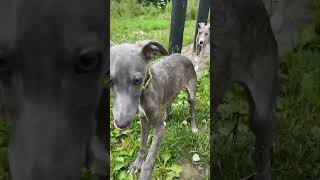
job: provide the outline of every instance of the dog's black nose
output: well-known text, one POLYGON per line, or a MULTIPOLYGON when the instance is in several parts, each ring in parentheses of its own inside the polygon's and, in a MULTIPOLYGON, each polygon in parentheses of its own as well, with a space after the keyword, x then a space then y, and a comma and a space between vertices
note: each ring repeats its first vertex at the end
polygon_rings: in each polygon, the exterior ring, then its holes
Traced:
POLYGON ((114 126, 118 129, 123 130, 127 129, 130 123, 130 121, 121 121, 113 120, 113 122, 114 126))
POLYGON ((203 44, 203 41, 201 41, 198 43, 203 44))

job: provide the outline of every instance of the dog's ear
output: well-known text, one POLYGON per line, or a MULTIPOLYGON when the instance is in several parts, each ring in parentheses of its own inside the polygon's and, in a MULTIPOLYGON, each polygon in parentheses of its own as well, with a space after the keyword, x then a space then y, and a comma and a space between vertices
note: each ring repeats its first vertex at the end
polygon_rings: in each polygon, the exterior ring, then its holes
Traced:
POLYGON ((158 42, 154 41, 147 40, 139 43, 139 45, 141 48, 141 52, 144 58, 148 61, 154 58, 157 53, 160 53, 162 55, 169 55, 168 51, 158 42))
POLYGON ((203 22, 199 22, 201 23, 198 23, 199 28, 204 28, 205 27, 205 23, 203 22))

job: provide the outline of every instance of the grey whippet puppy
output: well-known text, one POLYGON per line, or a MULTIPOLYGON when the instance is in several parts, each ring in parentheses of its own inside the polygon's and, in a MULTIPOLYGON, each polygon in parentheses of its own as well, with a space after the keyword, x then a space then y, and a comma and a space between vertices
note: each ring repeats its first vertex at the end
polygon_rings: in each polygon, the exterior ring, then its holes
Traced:
MULTIPOLYGON (((211 77, 211 83, 212 105, 215 112, 227 89, 234 82, 238 82, 244 86, 248 93, 251 114, 250 121, 250 126, 255 136, 255 161, 256 171, 255 180, 271 180, 272 134, 272 130, 274 126, 274 114, 276 103, 276 99, 278 92, 278 60, 277 43, 271 27, 268 14, 261 0, 245 0, 241 1, 235 0, 215 0, 212 4, 212 15, 211 19, 213 23, 211 23, 212 28, 211 49, 212 54, 211 59, 212 76, 211 77)), ((210 130, 214 129, 212 122, 210 130)), ((214 148, 213 144, 210 148, 214 148)), ((215 157, 212 153, 211 157, 215 157)))
POLYGON ((109 89, 103 91, 103 83, 105 75, 105 68, 108 64, 107 57, 109 57, 105 40, 106 29, 105 25, 106 19, 106 1, 76 0, 0 0, 0 87, 4 102, 12 129, 8 151, 11 180, 79 180, 83 164, 92 167, 93 172, 105 180, 108 172, 107 168, 106 135, 107 119, 94 120, 94 116, 105 118, 107 111, 105 107, 106 103, 101 101, 102 94, 106 102, 109 89))
POLYGON ((110 52, 110 73, 112 84, 111 89, 111 94, 114 98, 115 103, 113 108, 114 126, 120 129, 126 129, 135 117, 138 111, 140 115, 142 127, 141 136, 141 145, 137 159, 134 162, 129 168, 129 172, 137 173, 141 169, 140 179, 151 179, 153 169, 156 162, 156 157, 160 147, 161 142, 165 129, 165 122, 168 116, 168 110, 171 105, 180 92, 182 88, 186 88, 188 92, 190 108, 192 130, 194 133, 198 131, 195 121, 195 109, 197 80, 193 65, 191 61, 180 54, 173 54, 157 62, 148 69, 148 63, 154 58, 155 54, 159 52, 163 55, 168 55, 167 51, 162 45, 157 42, 147 40, 133 44, 124 44, 112 46, 110 52), (147 141, 150 127, 155 128, 153 140, 149 151, 147 155, 147 141))

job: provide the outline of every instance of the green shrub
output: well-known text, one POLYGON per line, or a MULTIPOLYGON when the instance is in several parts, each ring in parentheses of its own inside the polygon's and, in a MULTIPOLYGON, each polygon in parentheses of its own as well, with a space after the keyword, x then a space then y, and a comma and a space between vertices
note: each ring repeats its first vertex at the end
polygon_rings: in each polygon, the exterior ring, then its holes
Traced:
POLYGON ((155 7, 165 8, 166 6, 170 0, 139 0, 137 1, 145 6, 152 5, 157 6, 155 7))

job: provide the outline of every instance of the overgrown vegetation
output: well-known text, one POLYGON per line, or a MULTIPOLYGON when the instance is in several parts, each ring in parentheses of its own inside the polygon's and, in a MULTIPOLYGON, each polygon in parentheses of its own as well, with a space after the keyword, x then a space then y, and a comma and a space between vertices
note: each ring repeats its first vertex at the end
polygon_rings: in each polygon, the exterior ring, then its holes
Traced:
MULTIPOLYGON (((197 115, 197 124, 200 132, 196 135, 191 132, 191 128, 189 119, 189 108, 186 92, 181 93, 173 105, 172 113, 167 123, 165 135, 161 146, 153 176, 159 179, 170 179, 180 176, 182 169, 181 165, 187 163, 192 163, 192 155, 196 153, 200 155, 200 162, 193 165, 197 167, 209 168, 209 116, 210 98, 209 71, 207 70, 205 74, 198 84, 196 113, 197 115)), ((170 28, 171 4, 168 4, 166 8, 158 8, 154 6, 145 6, 137 3, 137 0, 126 0, 121 2, 115 1, 111 1, 111 39, 115 44, 127 42, 132 43, 140 40, 149 39, 155 40, 160 42, 166 47, 168 47, 170 28), (127 11, 119 10, 123 8, 127 11)), ((126 131, 122 132, 116 130, 111 124, 111 167, 112 179, 134 179, 134 176, 126 173, 128 167, 136 159, 140 144, 140 120, 137 118, 126 131)), ((184 32, 184 46, 193 42, 198 4, 198 0, 190 0, 188 4, 187 20, 184 32)), ((149 137, 150 144, 152 134, 149 137)))
MULTIPOLYGON (((280 60, 280 72, 281 81, 280 94, 278 100, 276 112, 277 126, 274 132, 274 146, 273 179, 278 180, 316 180, 320 179, 320 87, 320 36, 319 28, 320 12, 320 1, 314 1, 313 11, 318 20, 316 24, 305 28, 302 33, 300 44, 298 48, 289 52, 282 54, 280 60)), ((237 85, 233 91, 228 93, 221 109, 221 117, 215 124, 215 129, 216 135, 214 145, 214 163, 211 165, 215 172, 212 176, 216 179, 222 180, 249 179, 253 179, 254 171, 254 166, 251 156, 253 152, 254 136, 248 126, 248 105, 246 101, 244 91, 237 85)))
POLYGON ((170 3, 170 0, 138 0, 139 3, 145 5, 145 6, 152 5, 153 5, 160 8, 165 8, 169 1, 170 3))
POLYGON ((3 117, 4 116, 1 116, 0 121, 0 180, 7 180, 9 177, 9 170, 7 158, 7 154, 9 137, 9 129, 8 125, 3 117))

